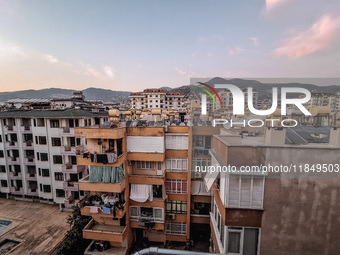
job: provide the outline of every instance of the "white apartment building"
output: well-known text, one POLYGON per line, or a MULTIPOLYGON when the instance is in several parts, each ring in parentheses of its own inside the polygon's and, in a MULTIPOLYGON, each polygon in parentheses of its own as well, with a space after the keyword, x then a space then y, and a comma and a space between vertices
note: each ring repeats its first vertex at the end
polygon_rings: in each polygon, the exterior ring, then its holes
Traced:
POLYGON ((318 106, 325 106, 329 107, 332 111, 339 111, 340 109, 340 93, 312 93, 311 96, 311 100, 305 104, 305 106, 310 108, 318 106))
MULTIPOLYGON (((214 97, 217 103, 217 106, 214 105, 214 110, 225 109, 233 106, 233 96, 231 92, 229 91, 221 90, 223 91, 218 92, 219 97, 220 96, 222 103, 222 107, 217 96, 215 94, 214 97)), ((254 90, 253 91, 253 103, 254 107, 258 107, 258 92, 254 90)), ((245 104, 246 108, 248 105, 248 93, 247 89, 244 89, 243 92, 244 94, 245 104)))
POLYGON ((131 108, 136 110, 151 109, 172 109, 177 110, 183 108, 183 100, 184 96, 181 92, 167 91, 160 89, 146 89, 142 92, 131 93, 129 97, 131 98, 131 108))
POLYGON ((59 204, 61 208, 70 208, 82 195, 78 189, 78 180, 87 174, 87 167, 83 166, 77 166, 76 161, 76 154, 83 152, 86 145, 85 138, 75 138, 74 133, 74 128, 102 124, 107 118, 107 114, 98 114, 79 109, 67 109, 63 110, 35 110, 27 111, 23 110, 13 111, 6 111, 0 112, 0 193, 6 194, 6 197, 13 197, 17 199, 30 199, 59 204))

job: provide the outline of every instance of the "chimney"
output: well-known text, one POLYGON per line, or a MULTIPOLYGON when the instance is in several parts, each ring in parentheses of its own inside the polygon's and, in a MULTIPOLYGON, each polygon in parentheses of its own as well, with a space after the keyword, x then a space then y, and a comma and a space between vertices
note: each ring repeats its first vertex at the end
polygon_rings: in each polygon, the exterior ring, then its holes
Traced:
POLYGON ((281 146, 285 145, 286 129, 287 128, 281 127, 268 127, 266 128, 265 139, 265 144, 269 146, 281 146))
POLYGON ((336 147, 340 147, 340 127, 332 127, 330 131, 330 133, 329 144, 332 145, 336 147))

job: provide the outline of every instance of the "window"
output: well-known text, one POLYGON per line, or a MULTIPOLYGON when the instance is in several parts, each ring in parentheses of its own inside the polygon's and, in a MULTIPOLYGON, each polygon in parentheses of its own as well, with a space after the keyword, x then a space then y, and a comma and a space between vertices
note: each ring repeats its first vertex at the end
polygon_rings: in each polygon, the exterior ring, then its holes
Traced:
POLYGON ((37 144, 44 145, 48 144, 47 143, 46 136, 40 136, 39 135, 37 144))
POLYGON ((166 233, 173 234, 186 235, 186 229, 187 227, 186 223, 180 222, 167 222, 166 225, 166 233))
POLYGON ((158 222, 164 222, 164 212, 163 208, 142 207, 137 206, 130 206, 130 215, 131 219, 150 219, 151 221, 158 222))
POLYGON ((182 194, 186 194, 187 192, 187 180, 183 180, 171 179, 170 180, 166 180, 166 192, 169 193, 182 194))
POLYGON ((52 192, 51 191, 51 186, 49 185, 43 185, 43 192, 48 193, 52 192))
POLYGON ((0 158, 3 158, 4 157, 4 153, 3 150, 0 150, 0 158))
POLYGON ((7 180, 1 180, 1 187, 8 187, 8 185, 7 180))
POLYGON ((40 160, 43 161, 48 161, 48 154, 46 153, 40 153, 40 160))
POLYGON ((34 119, 34 126, 43 127, 45 126, 45 123, 43 118, 37 118, 39 119, 34 119))
POLYGON ((53 128, 59 128, 60 127, 59 122, 59 120, 50 120, 50 127, 53 128))
POLYGON ((137 169, 143 169, 150 170, 154 170, 154 162, 150 161, 137 161, 137 169))
POLYGON ((2 136, 0 134, 0 143, 2 143, 2 136))
POLYGON ((53 163, 56 164, 63 164, 62 156, 60 155, 54 155, 53 158, 53 163))
POLYGON ((44 177, 49 177, 50 176, 49 169, 41 169, 42 175, 44 177))
POLYGON ((229 227, 227 230, 228 234, 227 245, 227 253, 238 254, 254 254, 254 255, 258 254, 259 233, 259 229, 257 228, 251 228, 233 227, 229 227))
POLYGON ((62 189, 56 189, 56 197, 65 197, 65 191, 62 189))
POLYGON ((6 166, 4 165, 0 165, 0 172, 4 172, 2 173, 6 172, 6 166))
POLYGON ((55 172, 55 180, 58 181, 63 181, 63 173, 59 172, 55 172))
POLYGON ((60 147, 61 145, 61 138, 57 138, 53 137, 51 138, 52 146, 55 147, 60 147))
POLYGON ((171 171, 176 172, 187 172, 188 162, 187 158, 166 158, 166 171, 171 172, 171 171))
POLYGON ((167 134, 166 137, 166 149, 186 150, 188 150, 188 135, 185 134, 181 135, 173 135, 167 134))
POLYGON ((231 175, 228 179, 229 183, 229 192, 227 192, 227 204, 229 207, 246 208, 263 208, 263 202, 264 176, 249 176, 231 175))
POLYGON ((187 202, 181 201, 168 201, 166 205, 166 213, 181 214, 186 214, 187 212, 187 202))

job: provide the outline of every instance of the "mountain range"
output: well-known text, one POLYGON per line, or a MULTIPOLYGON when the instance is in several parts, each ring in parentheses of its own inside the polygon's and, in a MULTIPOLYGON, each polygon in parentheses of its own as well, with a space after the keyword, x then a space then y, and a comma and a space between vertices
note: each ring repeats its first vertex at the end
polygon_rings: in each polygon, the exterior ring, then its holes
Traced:
MULTIPOLYGON (((255 80, 235 79, 227 79, 216 77, 206 82, 208 85, 221 84, 232 84, 236 85, 242 89, 249 87, 251 87, 259 93, 259 98, 263 98, 268 97, 271 93, 272 87, 296 87, 305 88, 311 91, 327 93, 333 93, 340 92, 340 86, 336 85, 326 86, 318 86, 313 84, 293 83, 263 83, 255 80)), ((29 98, 46 98, 50 99, 55 98, 70 98, 75 90, 55 88, 48 88, 50 89, 32 90, 26 90, 11 92, 0 92, 0 102, 5 102, 11 99, 22 98, 20 99, 29 98)), ((107 89, 93 88, 86 88, 88 89, 82 90, 85 100, 101 100, 105 102, 117 102, 129 100, 129 94, 132 92, 126 91, 115 91, 107 89)), ((192 89, 197 88, 197 85, 184 85, 177 88, 161 87, 160 89, 177 91, 182 93, 188 95, 192 89)))

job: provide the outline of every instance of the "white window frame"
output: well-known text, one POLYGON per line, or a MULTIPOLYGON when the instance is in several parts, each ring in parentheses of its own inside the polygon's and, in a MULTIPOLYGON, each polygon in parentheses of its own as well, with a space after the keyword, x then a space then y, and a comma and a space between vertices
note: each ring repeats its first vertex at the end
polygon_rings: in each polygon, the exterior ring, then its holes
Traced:
POLYGON ((226 227, 225 246, 225 253, 232 255, 241 255, 243 254, 244 242, 244 233, 245 229, 258 229, 259 233, 258 234, 258 241, 257 245, 258 249, 257 250, 257 254, 260 254, 260 245, 259 247, 261 236, 261 228, 251 227, 226 227), (228 252, 229 242, 229 233, 240 233, 240 248, 239 253, 236 253, 228 252), (239 228, 240 229, 235 229, 235 228, 239 228))
POLYGON ((179 133, 173 134, 169 133, 171 134, 166 134, 166 149, 175 150, 188 150, 188 134, 184 133, 179 133))
POLYGON ((187 233, 187 223, 183 222, 166 222, 166 232, 167 234, 182 235, 186 235, 187 233), (173 227, 179 227, 180 229, 180 231, 175 231, 174 232, 173 227))
POLYGON ((156 169, 154 167, 154 162, 152 161, 137 161, 136 164, 136 168, 142 170, 152 170, 156 169))
POLYGON ((166 158, 166 171, 169 172, 187 172, 188 168, 188 159, 186 158, 166 158))
POLYGON ((264 191, 265 180, 265 176, 263 175, 244 175, 230 174, 228 180, 227 189, 225 193, 227 205, 227 207, 236 208, 246 208, 259 209, 263 209, 264 191), (250 179, 250 186, 249 201, 250 201, 248 206, 244 205, 245 204, 241 205, 242 201, 242 179, 250 179), (262 180, 261 189, 261 205, 259 206, 255 206, 253 201, 254 197, 254 181, 255 177, 256 179, 260 179, 262 180), (233 204, 230 202, 232 193, 230 189, 231 184, 230 182, 230 178, 238 178, 238 188, 237 192, 238 192, 237 204, 233 204))
POLYGON ((133 220, 145 219, 149 219, 155 222, 164 222, 164 208, 150 207, 148 207, 153 209, 153 217, 142 217, 141 214, 141 206, 130 206, 130 218, 133 220), (161 212, 162 217, 155 217, 157 209, 158 210, 162 211, 161 212), (135 209, 136 211, 136 215, 132 215, 132 211, 135 209))

